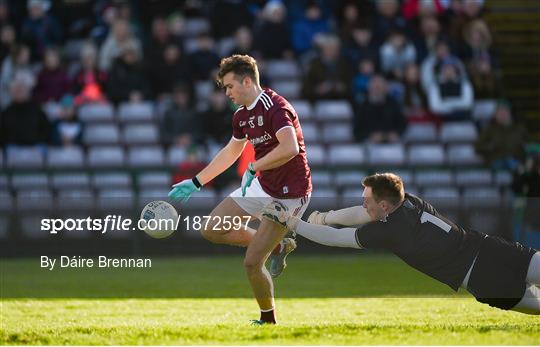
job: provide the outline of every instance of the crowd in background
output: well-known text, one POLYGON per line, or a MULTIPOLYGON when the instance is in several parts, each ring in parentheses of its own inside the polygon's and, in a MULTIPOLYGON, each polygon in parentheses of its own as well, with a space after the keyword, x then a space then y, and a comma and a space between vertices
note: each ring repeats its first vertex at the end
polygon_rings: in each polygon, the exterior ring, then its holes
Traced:
MULTIPOLYGON (((190 146, 211 141, 220 144, 230 139, 230 123, 234 107, 220 89, 214 88, 203 108, 196 106, 195 85, 198 81, 212 80, 221 58, 233 54, 250 54, 258 60, 262 70, 262 85, 270 85, 263 69, 266 61, 278 59, 290 60, 299 64, 302 74, 300 97, 313 102, 328 99, 344 99, 350 102, 354 111, 353 125, 355 142, 399 142, 410 122, 444 122, 470 120, 475 100, 488 99, 497 100, 504 97, 499 66, 490 29, 483 18, 484 0, 405 0, 337 1, 279 0, 239 1, 235 0, 131 1, 100 0, 96 1, 0 0, 0 54, 1 64, 0 87, 0 137, 2 145, 80 145, 83 125, 77 118, 78 110, 83 104, 107 101, 113 103, 155 101, 160 114, 161 140, 164 146, 190 146), (198 32, 195 38, 185 39, 186 22, 195 18, 207 19, 209 26, 198 32), (53 117, 44 111, 52 101, 61 109, 53 117)), ((479 124, 480 135, 476 145, 477 151, 494 167, 515 169, 524 158, 523 147, 527 139, 525 128, 514 120, 509 103, 499 102, 493 119, 487 124, 479 124)))

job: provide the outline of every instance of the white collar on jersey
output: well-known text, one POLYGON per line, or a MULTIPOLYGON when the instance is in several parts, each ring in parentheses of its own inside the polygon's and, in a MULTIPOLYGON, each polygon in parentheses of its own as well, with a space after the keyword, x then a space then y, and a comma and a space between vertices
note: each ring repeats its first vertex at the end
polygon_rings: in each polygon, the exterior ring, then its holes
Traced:
POLYGON ((259 100, 264 92, 264 89, 256 98, 253 102, 253 103, 248 106, 246 106, 248 110, 252 110, 256 105, 259 100))

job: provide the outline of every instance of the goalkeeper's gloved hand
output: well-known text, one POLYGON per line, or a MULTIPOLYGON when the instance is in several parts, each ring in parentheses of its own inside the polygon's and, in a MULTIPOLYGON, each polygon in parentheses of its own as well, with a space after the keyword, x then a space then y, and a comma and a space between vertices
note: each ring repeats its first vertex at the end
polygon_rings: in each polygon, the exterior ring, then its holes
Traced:
POLYGON ((256 172, 253 168, 253 163, 249 163, 247 168, 243 175, 241 184, 242 194, 243 198, 245 196, 247 188, 250 187, 251 184, 254 178, 255 178, 256 172))
POLYGON ((290 213, 288 209, 285 205, 278 201, 273 201, 264 207, 262 211, 262 216, 267 219, 279 224, 284 227, 291 231, 295 232, 298 224, 300 220, 298 217, 294 216, 290 213))
POLYGON ((186 203, 192 194, 196 191, 200 191, 202 185, 196 176, 192 179, 187 179, 173 185, 173 189, 168 193, 168 197, 174 200, 178 200, 182 203, 186 203))
POLYGON ((315 224, 323 225, 327 225, 325 220, 328 213, 329 212, 325 212, 313 211, 308 218, 308 223, 315 224))

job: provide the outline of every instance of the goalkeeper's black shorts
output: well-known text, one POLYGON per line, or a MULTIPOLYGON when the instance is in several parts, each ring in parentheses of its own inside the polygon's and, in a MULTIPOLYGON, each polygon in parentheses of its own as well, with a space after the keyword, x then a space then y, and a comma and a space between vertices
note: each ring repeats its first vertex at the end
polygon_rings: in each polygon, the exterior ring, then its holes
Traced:
POLYGON ((526 278, 530 261, 536 250, 521 244, 517 242, 511 243, 499 237, 492 236, 488 236, 482 243, 470 276, 467 288, 470 293, 473 294, 478 301, 498 308, 507 310, 511 309, 523 298, 526 288, 526 278))

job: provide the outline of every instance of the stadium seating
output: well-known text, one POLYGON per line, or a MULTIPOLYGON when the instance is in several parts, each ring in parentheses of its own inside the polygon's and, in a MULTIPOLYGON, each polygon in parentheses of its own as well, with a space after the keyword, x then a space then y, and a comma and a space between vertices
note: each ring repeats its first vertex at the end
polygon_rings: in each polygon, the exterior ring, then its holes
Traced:
POLYGON ((28 187, 23 188, 25 189, 21 189, 17 192, 16 201, 16 206, 18 211, 23 212, 42 212, 49 211, 53 210, 54 206, 54 202, 53 195, 51 191, 47 189, 28 189, 28 187))
POLYGON ((125 188, 124 189, 118 188, 111 189, 110 187, 105 189, 101 189, 98 191, 97 206, 101 211, 109 213, 112 211, 125 210, 123 211, 133 208, 135 199, 135 195, 131 189, 125 188))
POLYGON ((335 185, 338 187, 351 187, 356 188, 361 187, 362 179, 366 176, 366 172, 360 171, 354 170, 356 171, 340 171, 335 174, 335 185))
POLYGON ((407 154, 407 161, 409 165, 418 166, 439 166, 445 164, 445 154, 442 145, 438 144, 417 144, 409 146, 407 154))
POLYGON ((46 174, 42 173, 20 173, 12 176, 11 179, 11 184, 12 188, 16 190, 23 189, 47 189, 49 186, 49 178, 46 174))
POLYGON ((169 149, 167 153, 167 163, 170 165, 175 166, 179 164, 187 159, 187 153, 185 148, 183 147, 178 147, 174 146, 170 148, 169 149))
POLYGON ((405 164, 405 149, 401 143, 394 144, 372 144, 367 146, 367 156, 369 165, 374 166, 399 166, 405 164))
POLYGON ((124 143, 128 145, 153 144, 159 143, 159 132, 156 125, 151 123, 147 123, 148 124, 126 125, 122 132, 122 138, 124 143))
POLYGON ((314 117, 314 113, 313 109, 311 105, 308 101, 304 100, 293 100, 292 99, 291 104, 297 113, 299 117, 302 127, 303 125, 302 121, 308 119, 313 119, 314 117))
POLYGON ((57 202, 56 206, 59 211, 69 211, 78 210, 87 212, 93 210, 95 207, 95 196, 92 190, 88 189, 64 189, 58 190, 57 197, 57 202))
POLYGON ((341 195, 341 206, 344 208, 348 207, 361 205, 363 203, 363 199, 362 195, 363 193, 363 189, 355 188, 350 188, 348 189, 344 189, 344 190, 341 195))
POLYGON ((324 121, 337 121, 335 120, 350 121, 353 117, 353 111, 351 106, 349 102, 345 100, 334 100, 330 101, 318 101, 315 105, 315 116, 317 120, 324 121))
POLYGON ((118 111, 118 119, 122 122, 138 122, 140 121, 145 122, 152 121, 154 112, 153 108, 153 104, 150 102, 144 102, 140 103, 124 103, 120 104, 118 111))
POLYGON ((484 186, 486 187, 468 187, 464 189, 463 196, 463 203, 465 207, 472 207, 480 209, 485 208, 489 208, 498 207, 502 201, 500 192, 498 188, 494 187, 484 186))
POLYGON ((145 173, 140 173, 137 178, 137 183, 140 189, 145 188, 169 188, 172 183, 172 179, 170 173, 166 172, 149 172, 145 173))
POLYGON ((10 168, 15 168, 38 169, 43 167, 45 162, 44 153, 44 149, 39 146, 19 146, 15 147, 7 147, 7 166, 10 168))
POLYGON ((308 163, 313 166, 319 166, 324 164, 327 158, 325 148, 321 145, 309 145, 307 149, 307 155, 308 163))
POLYGON ((312 185, 315 187, 324 187, 324 188, 332 186, 333 182, 333 176, 330 172, 324 171, 313 171, 311 172, 312 176, 312 185))
POLYGON ((87 123, 94 122, 109 122, 114 121, 114 110, 112 104, 99 103, 101 104, 86 104, 80 107, 78 116, 80 120, 87 123))
POLYGON ((302 131, 304 138, 306 144, 317 143, 320 139, 320 131, 316 123, 310 122, 304 122, 306 123, 302 123, 302 131))
POLYGON ((473 145, 467 144, 456 144, 452 145, 449 145, 447 150, 448 162, 451 165, 471 166, 472 165, 482 165, 483 161, 476 153, 473 145))
POLYGON ((353 141, 353 137, 351 125, 347 123, 326 123, 322 128, 322 141, 329 144, 332 143, 349 143, 353 141))
POLYGON ((133 147, 129 148, 128 153, 128 165, 134 168, 155 167, 163 166, 165 162, 165 156, 163 151, 161 147, 157 146, 148 146, 146 147, 133 147))
POLYGON ((289 60, 271 60, 266 62, 265 73, 268 78, 272 80, 294 80, 298 81, 300 76, 301 72, 296 62, 289 60))
POLYGON ((365 151, 363 146, 358 144, 352 144, 350 145, 334 145, 330 146, 328 153, 329 164, 335 166, 340 166, 361 165, 366 162, 366 158, 365 151))
POLYGON ((299 97, 301 92, 301 82, 297 80, 277 80, 271 83, 271 88, 284 97, 288 99, 295 99, 299 97))
POLYGON ((416 185, 423 187, 448 187, 454 185, 454 180, 453 173, 448 170, 427 170, 416 172, 415 177, 415 181, 416 185))
POLYGON ((108 124, 90 124, 85 126, 83 133, 83 142, 87 145, 114 145, 119 143, 120 139, 120 132, 117 125, 113 123, 108 124))
POLYGON ((104 147, 102 146, 95 147, 91 147, 88 152, 88 166, 96 168, 102 168, 123 167, 125 163, 125 155, 124 151, 121 147, 111 146, 104 147))
POLYGON ((13 196, 8 191, 0 190, 0 212, 5 212, 10 213, 12 212, 12 208, 15 206, 13 196))
POLYGON ((417 142, 437 142, 437 130, 435 125, 431 123, 413 123, 409 124, 403 136, 403 140, 408 143, 417 142))
POLYGON ((10 186, 9 187, 8 175, 6 174, 0 174, 0 192, 6 191, 8 190, 10 186))
POLYGON ((82 189, 86 189, 90 188, 90 178, 89 174, 85 172, 79 173, 59 173, 53 174, 51 180, 51 184, 52 188, 57 189, 68 189, 66 188, 75 189, 73 188, 82 189))
POLYGON ((106 173, 95 173, 92 178, 92 186, 98 190, 115 188, 126 189, 131 188, 132 184, 131 176, 127 173, 123 172, 110 172, 106 173))
POLYGON ((82 168, 85 166, 84 153, 80 147, 71 146, 69 147, 58 147, 60 148, 53 147, 49 148, 47 159, 47 166, 50 168, 55 168, 59 169, 66 168, 82 168))
POLYGON ((453 122, 449 123, 446 123, 441 126, 440 133, 440 139, 443 143, 458 142, 474 142, 477 137, 477 131, 474 123, 470 122, 453 122))
POLYGON ((476 170, 459 171, 456 174, 455 180, 457 185, 462 186, 479 186, 483 185, 487 186, 492 184, 492 174, 489 170, 481 169, 476 170))
POLYGON ((461 204, 459 190, 455 187, 433 187, 424 189, 422 195, 423 199, 436 206, 440 206, 446 208, 456 208, 461 204))

